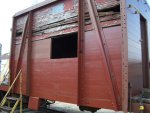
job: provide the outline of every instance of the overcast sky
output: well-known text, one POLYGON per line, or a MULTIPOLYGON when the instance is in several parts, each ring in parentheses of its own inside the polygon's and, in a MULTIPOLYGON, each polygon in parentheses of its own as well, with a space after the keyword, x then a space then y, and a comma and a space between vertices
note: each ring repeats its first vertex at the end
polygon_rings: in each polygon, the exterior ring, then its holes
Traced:
MULTIPOLYGON (((31 6, 37 3, 44 1, 45 0, 1 0, 0 7, 0 16, 1 14, 0 19, 0 44, 1 42, 3 46, 2 53, 4 53, 9 52, 10 48, 10 44, 11 34, 10 30, 12 26, 12 16, 17 12, 21 10, 31 6)), ((150 0, 147 0, 149 3, 150 5, 150 0)))
POLYGON ((10 30, 12 26, 12 19, 13 15, 17 12, 33 5, 42 1, 45 1, 43 0, 1 0, 0 7, 0 43, 2 43, 2 53, 4 53, 9 52, 10 48, 11 30, 10 32, 10 30))

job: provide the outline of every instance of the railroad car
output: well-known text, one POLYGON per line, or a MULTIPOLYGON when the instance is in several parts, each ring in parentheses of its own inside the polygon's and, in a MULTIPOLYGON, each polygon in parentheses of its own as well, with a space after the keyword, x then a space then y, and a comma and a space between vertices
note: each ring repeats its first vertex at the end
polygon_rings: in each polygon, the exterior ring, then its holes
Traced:
MULTIPOLYGON (((150 81, 149 67, 150 27, 150 9, 147 2, 144 0, 46 0, 46 1, 26 9, 15 14, 13 18, 11 49, 10 62, 10 84, 12 84, 20 69, 22 72, 22 91, 23 95, 29 98, 28 107, 32 109, 38 109, 43 100, 50 100, 76 104, 79 106, 80 110, 89 110, 93 112, 101 108, 111 109, 117 111, 136 111, 136 113, 140 112, 138 107, 145 106, 144 113, 150 113, 150 106, 148 100, 150 96, 142 96, 145 94, 149 95, 150 81)), ((17 81, 14 86, 12 93, 19 94, 20 81, 17 81)), ((8 90, 9 86, 0 86, 0 90, 5 92, 8 90)))

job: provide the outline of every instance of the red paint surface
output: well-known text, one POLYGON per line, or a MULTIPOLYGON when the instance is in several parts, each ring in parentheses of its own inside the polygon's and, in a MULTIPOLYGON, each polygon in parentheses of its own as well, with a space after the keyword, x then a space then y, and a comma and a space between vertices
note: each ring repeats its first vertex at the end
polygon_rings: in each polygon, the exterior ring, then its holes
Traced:
MULTIPOLYGON (((32 48, 31 63, 30 86, 30 92, 29 97, 30 95, 29 107, 33 108, 37 108, 38 99, 34 99, 31 97, 36 97, 46 99, 60 101, 77 104, 84 106, 87 106, 99 108, 107 108, 111 109, 118 110, 114 96, 113 86, 111 82, 110 75, 106 75, 106 70, 104 67, 104 59, 102 56, 102 52, 98 41, 96 36, 95 38, 95 31, 92 31, 93 29, 91 25, 87 25, 86 28, 85 38, 84 45, 85 45, 84 52, 84 74, 79 76, 81 76, 81 84, 79 84, 80 88, 80 92, 78 86, 78 58, 53 59, 51 59, 51 36, 57 35, 61 33, 64 34, 72 32, 77 32, 78 28, 74 26, 72 29, 68 29, 61 31, 41 35, 32 37, 32 48), (77 95, 77 93, 79 90, 81 99, 77 95), (77 102, 80 99, 80 103, 77 102), (34 107, 34 101, 36 104, 34 107)), ((122 90, 122 51, 121 47, 122 43, 122 33, 120 23, 120 19, 104 22, 102 22, 102 26, 116 24, 116 26, 105 28, 104 29, 105 36, 113 68, 114 72, 114 77, 116 80, 118 89, 119 87, 119 94, 116 95, 120 98, 121 103, 122 101, 122 97, 120 97, 122 90)), ((23 80, 23 84, 22 88, 23 90, 23 94, 26 95, 27 87, 27 77, 26 73, 27 69, 26 64, 27 66, 27 44, 26 46, 22 64, 23 80)), ((13 62, 12 60, 14 66, 12 68, 14 74, 16 69, 16 63, 18 59, 19 49, 20 51, 20 45, 15 45, 16 42, 13 43, 14 50, 13 53, 13 62)), ((63 0, 65 7, 65 11, 69 10, 73 8, 73 0, 63 0)), ((52 4, 40 9, 37 9, 34 13, 42 12, 46 14, 50 10, 46 10, 51 6, 55 6, 57 3, 52 4)), ((15 92, 19 92, 19 82, 15 86, 15 92)), ((109 1, 107 0, 97 0, 99 3, 109 1)), ((33 17, 33 24, 35 21, 33 17)), ((12 77, 15 76, 13 73, 12 77)))
POLYGON ((9 87, 7 86, 0 86, 0 90, 5 91, 7 91, 9 87))
MULTIPOLYGON (((107 108, 111 109, 118 110, 114 96, 113 85, 112 87, 110 76, 106 74, 106 70, 104 67, 104 59, 102 56, 102 52, 100 47, 96 36, 91 25, 87 25, 85 28, 85 37, 84 46, 85 44, 84 53, 84 65, 83 63, 84 75, 78 75, 78 58, 55 59, 51 59, 51 39, 50 37, 73 32, 77 32, 78 28, 75 26, 70 29, 66 29, 61 31, 51 32, 37 36, 32 36, 32 49, 31 62, 30 83, 30 99, 29 106, 32 108, 37 108, 38 99, 34 99, 31 97, 36 97, 46 99, 60 101, 77 104, 84 106, 87 106, 99 108, 107 108), (78 83, 78 76, 80 76, 81 81, 79 85, 78 83), (78 91, 80 95, 78 99, 78 91), (78 86, 78 84, 80 87, 80 92, 78 86), (32 104, 36 102, 36 105, 32 104)), ((108 27, 104 29, 105 36, 114 72, 114 76, 119 92, 116 96, 120 98, 120 102, 122 102, 126 99, 127 102, 127 95, 125 98, 121 96, 119 95, 124 95, 122 88, 124 82, 124 86, 127 86, 127 80, 123 79, 124 74, 123 70, 127 67, 127 74, 132 85, 133 89, 133 94, 138 94, 142 89, 142 85, 141 54, 140 45, 139 41, 140 37, 139 15, 132 13, 132 10, 127 9, 128 33, 128 42, 128 47, 124 47, 129 50, 125 55, 129 56, 123 56, 125 51, 122 45, 125 43, 122 37, 122 29, 120 24, 122 20, 114 20, 102 22, 102 26, 107 26, 109 25, 114 27, 108 27), (123 57, 128 57, 128 59, 122 60, 123 57), (126 62, 129 64, 124 67, 126 62)), ((16 63, 17 62, 20 48, 20 44, 16 45, 17 40, 15 42, 13 38, 12 43, 12 50, 11 63, 13 64, 11 68, 12 75, 11 76, 11 81, 15 77, 16 63)), ((22 64, 23 80, 23 84, 22 88, 23 90, 23 94, 26 95, 27 87, 27 77, 26 73, 27 69, 27 44, 26 46, 22 64)), ((150 20, 146 12, 149 11, 148 7, 145 7, 145 4, 140 2, 134 2, 130 0, 125 0, 127 1, 127 5, 132 4, 138 8, 146 19, 150 20), (141 10, 143 8, 146 10, 141 10)), ((46 14, 49 12, 49 8, 57 5, 57 2, 46 6, 42 8, 37 9, 33 11, 33 15, 39 13, 46 14)), ((68 10, 73 9, 73 0, 63 0, 58 3, 64 3, 64 9, 65 13, 68 10)), ((96 0, 97 3, 104 4, 111 0, 96 0)), ((15 86, 15 93, 19 91, 19 82, 15 86)), ((5 91, 9 88, 5 86, 0 86, 0 89, 5 91)), ((36 22, 35 18, 33 18, 33 29, 36 22)), ((127 104, 125 105, 121 105, 123 109, 127 104)), ((115 3, 118 0, 114 0, 115 3)))
MULTIPOLYGON (((78 58, 54 59, 50 59, 51 53, 51 38, 42 40, 32 42, 32 60, 31 65, 32 69, 30 77, 31 83, 31 89, 30 96, 35 97, 43 98, 45 99, 61 101, 71 103, 77 104, 77 87, 78 65, 78 58)), ((115 98, 114 100, 113 92, 110 79, 108 79, 110 76, 105 74, 105 70, 103 69, 103 65, 100 48, 98 42, 96 37, 95 39, 94 31, 87 31, 85 37, 85 62, 84 67, 85 65, 85 71, 84 76, 81 75, 82 78, 80 86, 82 90, 81 93, 81 101, 80 105, 101 108, 108 108, 117 110, 116 103, 115 98)), ((119 25, 115 27, 105 28, 104 30, 107 41, 110 54, 116 78, 120 93, 121 93, 121 85, 120 87, 121 81, 121 29, 119 25)), ((25 95, 26 89, 26 54, 25 52, 23 62, 23 92, 25 95)), ((16 61, 19 48, 19 46, 16 46, 16 61)), ((26 48, 25 51, 26 53, 26 48)))
MULTIPOLYGON (((82 91, 81 90, 82 98, 82 105, 98 107, 101 106, 104 108, 118 109, 116 107, 112 89, 111 82, 109 78, 109 75, 106 75, 105 70, 103 66, 103 60, 99 46, 99 44, 96 37, 95 36, 94 31, 88 31, 90 32, 86 32, 85 43, 85 63, 84 76, 82 76, 82 85, 81 83, 82 91)), ((117 78, 117 83, 121 94, 121 88, 119 85, 121 82, 121 38, 121 30, 119 25, 118 27, 116 27, 108 28, 104 29, 106 40, 107 38, 107 42, 111 58, 113 66, 114 66, 115 78, 117 78)))
POLYGON ((41 101, 39 97, 31 97, 30 95, 29 101, 28 108, 34 110, 38 110, 40 106, 40 101, 41 101))
MULTIPOLYGON (((78 58, 53 59, 51 59, 51 38, 47 38, 51 36, 57 35, 61 32, 66 33, 73 32, 77 32, 77 26, 71 29, 67 29, 62 31, 40 35, 41 36, 32 37, 33 42, 32 43, 31 68, 30 81, 30 92, 29 96, 33 97, 37 97, 46 99, 60 101, 77 104, 84 106, 87 106, 99 108, 108 108, 118 110, 115 99, 114 94, 113 87, 110 79, 110 75, 107 75, 104 66, 105 65, 103 60, 101 48, 100 48, 97 37, 95 37, 95 31, 92 31, 92 26, 87 24, 86 29, 85 38, 84 65, 83 63, 84 69, 84 76, 80 75, 81 77, 80 92, 78 86, 78 58), (78 96, 78 90, 80 93, 80 98, 78 96), (78 103, 79 98, 80 99, 80 103, 78 103)), ((111 61, 114 68, 115 76, 119 89, 119 93, 121 93, 121 52, 121 27, 119 26, 104 28, 105 37, 107 41, 108 47, 110 54, 111 61)), ((27 69, 27 43, 26 45, 23 60, 22 67, 23 77, 23 83, 22 87, 24 96, 26 95, 27 87, 27 77, 26 73, 27 69)), ((18 56, 20 49, 20 44, 15 46, 14 50, 15 48, 13 59, 14 65, 13 70, 16 70, 16 64, 18 56)), ((65 7, 65 11, 73 8, 73 0, 63 0, 65 7)), ((113 20, 111 21, 103 22, 102 25, 111 25, 117 22, 117 26, 120 22, 120 20, 113 20)), ((15 92, 19 92, 19 83, 17 82, 15 86, 15 92)), ((34 100, 31 98, 28 105, 33 107, 34 100)), ((39 9, 35 13, 39 11, 46 14, 48 10, 39 9)), ((56 4, 54 3, 51 5, 53 6, 56 4)), ((47 9, 49 6, 44 8, 47 9)), ((11 75, 14 76, 16 75, 11 75)))

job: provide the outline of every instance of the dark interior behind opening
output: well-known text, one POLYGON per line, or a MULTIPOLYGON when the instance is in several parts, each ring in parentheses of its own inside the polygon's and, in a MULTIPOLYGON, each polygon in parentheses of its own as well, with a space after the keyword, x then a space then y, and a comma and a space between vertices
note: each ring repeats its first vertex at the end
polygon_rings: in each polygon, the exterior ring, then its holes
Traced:
POLYGON ((64 58, 72 58, 77 57, 77 44, 78 34, 76 33, 72 33, 74 34, 69 34, 56 37, 52 38, 52 47, 51 52, 52 50, 51 54, 51 58, 53 59, 64 58))

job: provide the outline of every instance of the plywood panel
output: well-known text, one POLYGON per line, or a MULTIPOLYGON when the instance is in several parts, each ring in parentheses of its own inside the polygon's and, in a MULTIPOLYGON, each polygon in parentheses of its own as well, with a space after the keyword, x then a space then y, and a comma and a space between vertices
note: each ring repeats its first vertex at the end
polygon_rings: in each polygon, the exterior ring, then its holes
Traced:
MULTIPOLYGON (((93 31, 88 31, 90 32, 86 32, 85 41, 85 57, 84 61, 85 63, 84 68, 85 66, 84 72, 85 72, 83 76, 81 78, 81 85, 82 89, 81 94, 81 105, 85 106, 89 106, 98 107, 100 106, 104 108, 107 106, 112 109, 116 109, 115 107, 115 103, 112 98, 113 93, 109 83, 110 81, 106 77, 110 75, 106 75, 104 68, 104 64, 103 63, 104 59, 102 56, 101 50, 100 50, 98 41, 94 33, 96 33, 93 31), (108 106, 111 104, 112 102, 112 106, 108 106)), ((104 31, 106 40, 107 40, 108 47, 110 54, 111 61, 113 66, 113 69, 115 73, 115 76, 120 93, 121 93, 121 84, 120 86, 121 80, 121 30, 120 26, 116 26, 116 27, 105 28, 104 31)))

